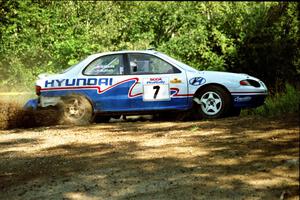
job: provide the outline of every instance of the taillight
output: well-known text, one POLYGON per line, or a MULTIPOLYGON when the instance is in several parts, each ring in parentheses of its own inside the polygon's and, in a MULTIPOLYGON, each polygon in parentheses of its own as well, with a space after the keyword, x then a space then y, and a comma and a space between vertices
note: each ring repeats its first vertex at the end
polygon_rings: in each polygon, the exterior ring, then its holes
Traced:
POLYGON ((246 80, 241 80, 240 83, 240 85, 246 86, 250 86, 250 83, 246 80))
POLYGON ((41 93, 41 87, 36 85, 35 88, 36 92, 36 96, 37 94, 39 96, 41 93))

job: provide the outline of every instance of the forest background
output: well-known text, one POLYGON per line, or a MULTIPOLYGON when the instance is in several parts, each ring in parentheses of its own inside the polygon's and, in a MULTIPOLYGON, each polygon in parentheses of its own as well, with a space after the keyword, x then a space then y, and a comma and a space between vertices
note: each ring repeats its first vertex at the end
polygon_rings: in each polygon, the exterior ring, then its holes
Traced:
POLYGON ((125 1, 53 1, 49 0, 37 1, 30 0, 20 1, 14 1, 0 0, 0 87, 2 91, 34 91, 34 82, 40 73, 53 73, 58 72, 76 63, 91 54, 101 52, 119 50, 140 50, 152 47, 200 70, 212 70, 245 73, 255 76, 263 80, 273 94, 285 91, 287 83, 293 87, 299 88, 300 70, 299 29, 299 18, 300 4, 296 2, 193 2, 125 1))

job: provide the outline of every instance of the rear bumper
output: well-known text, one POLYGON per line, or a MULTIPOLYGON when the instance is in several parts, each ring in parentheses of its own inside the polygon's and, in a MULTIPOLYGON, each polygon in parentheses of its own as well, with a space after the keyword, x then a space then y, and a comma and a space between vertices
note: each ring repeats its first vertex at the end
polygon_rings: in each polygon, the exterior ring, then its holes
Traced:
POLYGON ((233 107, 242 108, 252 108, 260 106, 264 104, 265 100, 265 99, 267 95, 233 95, 232 98, 233 107))
POLYGON ((38 99, 31 99, 27 101, 27 102, 23 107, 23 109, 28 110, 36 110, 38 106, 39 102, 38 103, 38 99))

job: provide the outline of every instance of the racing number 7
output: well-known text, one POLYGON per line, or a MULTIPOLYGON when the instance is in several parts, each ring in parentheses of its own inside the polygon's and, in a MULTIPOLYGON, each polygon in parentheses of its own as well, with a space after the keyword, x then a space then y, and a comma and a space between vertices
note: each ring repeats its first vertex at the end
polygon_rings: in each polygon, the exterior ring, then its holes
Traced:
POLYGON ((154 93, 154 97, 152 98, 156 99, 158 93, 160 88, 161 87, 157 85, 152 87, 154 88, 152 89, 156 90, 154 93))

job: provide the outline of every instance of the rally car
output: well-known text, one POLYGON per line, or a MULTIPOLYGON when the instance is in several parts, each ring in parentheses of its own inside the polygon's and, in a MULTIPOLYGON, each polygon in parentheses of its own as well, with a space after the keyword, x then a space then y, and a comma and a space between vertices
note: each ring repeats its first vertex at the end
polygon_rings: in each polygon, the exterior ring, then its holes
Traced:
POLYGON ((35 109, 50 107, 56 107, 69 122, 77 124, 91 122, 95 116, 102 116, 102 119, 108 119, 112 116, 136 114, 166 113, 194 111, 200 118, 217 118, 221 117, 239 115, 241 108, 257 107, 263 104, 268 92, 267 88, 261 80, 246 74, 210 71, 199 71, 169 56, 157 51, 151 50, 144 50, 140 51, 123 51, 109 52, 91 55, 75 65, 58 74, 41 74, 36 82, 36 93, 38 98, 28 101, 25 107, 35 109))

